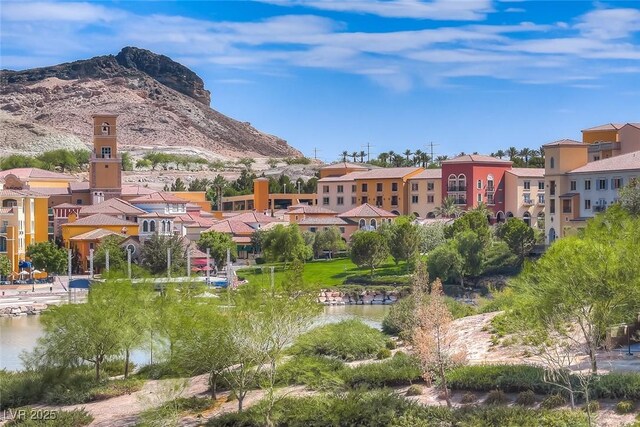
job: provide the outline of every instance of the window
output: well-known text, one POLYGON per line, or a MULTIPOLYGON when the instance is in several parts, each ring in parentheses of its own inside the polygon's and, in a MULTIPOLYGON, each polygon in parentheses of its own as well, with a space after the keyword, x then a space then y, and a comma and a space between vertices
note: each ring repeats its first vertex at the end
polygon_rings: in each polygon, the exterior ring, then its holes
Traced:
POLYGON ((477 196, 477 202, 480 203, 482 202, 482 194, 478 193, 477 196))
POLYGON ((458 191, 466 191, 466 177, 464 174, 460 174, 458 177, 458 191))
POLYGON ((101 131, 102 135, 109 135, 110 133, 110 126, 107 122, 103 122, 101 126, 101 131))
POLYGON ((434 196, 432 195, 428 195, 427 198, 427 202, 430 203, 434 203, 434 196))
POLYGON ((5 199, 7 200, 3 200, 2 205, 4 207, 13 207, 18 205, 18 204, 17 200, 13 199, 5 199))
POLYGON ((587 190, 591 190, 591 180, 585 180, 584 185, 584 189, 587 190))
POLYGON ((524 189, 526 190, 530 190, 530 181, 524 181, 524 189))
POLYGON ((418 187, 418 183, 412 183, 411 186, 411 190, 414 191, 418 191, 419 185, 418 187))
POLYGON ((551 214, 555 214, 555 199, 551 199, 550 202, 549 209, 549 213, 551 214))
POLYGON ((550 195, 554 196, 555 194, 556 188, 555 181, 550 181, 550 195))
POLYGON ((543 205, 545 204, 544 198, 544 194, 538 194, 538 204, 543 205))
POLYGON ((555 161, 554 157, 551 157, 549 161, 549 165, 551 169, 554 169, 555 167, 555 161))
POLYGON ((107 147, 102 147, 101 150, 101 157, 103 158, 107 158, 107 159, 111 158, 111 147, 107 147))
POLYGON ((323 193, 329 193, 329 187, 328 185, 324 185, 323 188, 323 193))
POLYGON ((344 227, 339 227, 340 233, 344 234, 346 232, 346 228, 344 227))
POLYGON ((382 192, 383 190, 383 184, 381 183, 377 183, 376 186, 376 191, 378 192, 382 192))
POLYGON ((145 219, 142 224, 142 231, 144 232, 148 232, 149 230, 148 222, 145 219))
POLYGON ((344 191, 344 186, 342 185, 338 185, 337 188, 337 193, 343 193, 344 191))
POLYGON ((571 199, 563 199, 562 202, 562 207, 563 213, 570 213, 572 212, 571 205, 571 199))
POLYGON ((622 187, 622 178, 614 178, 611 180, 612 184, 612 189, 618 189, 622 187))
POLYGON ((585 199, 584 204, 584 209, 586 210, 590 210, 591 208, 591 200, 587 199, 585 199))
POLYGON ((362 190, 362 192, 366 192, 368 191, 368 187, 367 183, 363 183, 361 186, 362 190))
POLYGON ((6 237, 0 237, 0 252, 7 252, 7 241, 6 237))
POLYGON ((364 219, 360 219, 359 222, 359 228, 362 229, 366 227, 366 220, 364 219))
POLYGON ((393 193, 394 192, 398 191, 398 183, 392 183, 391 185, 393 193))
POLYGON ((493 205, 495 204, 494 193, 490 193, 492 192, 488 193, 487 194, 487 204, 489 205, 493 205))
POLYGON ((372 229, 376 229, 377 227, 377 222, 373 217, 370 221, 370 226, 372 229))
POLYGON ((77 199, 76 201, 76 205, 81 205, 83 204, 83 200, 81 199, 77 199))
POLYGON ((597 161, 600 160, 600 156, 598 155, 594 155, 593 157, 593 161, 597 161))
POLYGON ((337 205, 344 205, 344 197, 337 197, 337 205))
POLYGON ((397 206, 398 204, 398 196, 392 196, 391 199, 391 205, 393 206, 397 206))
POLYGON ((539 190, 543 191, 545 187, 544 182, 545 181, 538 181, 538 190, 539 190))
POLYGON ((329 197, 323 197, 323 205, 329 205, 329 199, 330 201, 329 197))
POLYGON ((351 190, 353 194, 354 193, 357 191, 356 186, 355 184, 351 186, 351 190))
POLYGON ((477 180, 477 189, 482 189, 482 180, 478 179, 480 180, 477 180))
POLYGON ((523 203, 526 205, 531 205, 532 203, 529 192, 525 194, 523 194, 523 203))
POLYGON ((577 187, 577 185, 576 181, 572 180, 571 182, 570 180, 570 191, 576 191, 577 187))
POLYGON ((377 196, 376 199, 376 206, 381 207, 383 203, 383 197, 381 196, 377 196))
POLYGON ((494 191, 494 179, 493 175, 489 174, 487 177, 487 191, 491 191, 490 192, 494 191))
POLYGON ((356 198, 354 195, 351 199, 351 204, 354 205, 356 204, 356 198))
POLYGON ((597 189, 600 190, 606 190, 607 188, 607 180, 605 179, 598 179, 597 182, 597 189))
POLYGON ((434 191, 434 183, 432 182, 428 182, 427 185, 427 191, 434 191))
POLYGON ((412 195, 412 203, 418 203, 418 195, 412 195))
POLYGON ((363 196, 362 199, 362 204, 368 203, 368 198, 367 196, 363 196))
POLYGON ((317 227, 310 227, 309 230, 310 232, 315 233, 317 229, 315 228, 317 227))
POLYGON ((452 174, 448 178, 448 191, 457 191, 457 180, 456 176, 452 174))
POLYGON ((155 221, 150 221, 149 224, 149 231, 151 232, 155 232, 156 228, 155 221))

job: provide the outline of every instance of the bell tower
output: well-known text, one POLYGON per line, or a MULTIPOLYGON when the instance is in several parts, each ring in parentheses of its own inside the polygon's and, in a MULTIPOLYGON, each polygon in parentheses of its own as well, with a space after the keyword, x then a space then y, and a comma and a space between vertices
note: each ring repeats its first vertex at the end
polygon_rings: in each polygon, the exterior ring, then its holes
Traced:
POLYGON ((117 127, 116 123, 117 115, 105 114, 96 114, 92 116, 93 120, 93 149, 90 162, 89 175, 91 199, 91 204, 97 204, 108 199, 121 196, 121 182, 122 160, 117 150, 117 127))

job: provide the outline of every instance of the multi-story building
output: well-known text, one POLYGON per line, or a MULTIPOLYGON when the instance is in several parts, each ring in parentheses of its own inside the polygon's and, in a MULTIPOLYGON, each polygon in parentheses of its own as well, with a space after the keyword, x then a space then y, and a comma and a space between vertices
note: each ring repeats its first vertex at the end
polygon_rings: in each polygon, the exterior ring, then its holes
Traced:
POLYGON ((456 204, 463 210, 468 210, 476 207, 480 203, 484 203, 494 215, 495 221, 505 221, 505 203, 506 199, 505 188, 505 172, 510 169, 513 162, 483 155, 463 155, 442 162, 442 199, 450 197, 454 199, 456 204))
POLYGON ((411 177, 408 182, 408 199, 409 207, 408 212, 419 218, 431 218, 435 217, 434 210, 442 204, 442 169, 427 169, 411 177))
POLYGON ((520 218, 528 225, 532 227, 544 228, 545 185, 544 176, 544 168, 513 168, 506 171, 505 176, 505 212, 506 218, 513 217, 520 218))
POLYGON ((116 133, 117 131, 116 123, 117 115, 109 114, 97 114, 92 116, 93 120, 93 150, 90 157, 89 176, 89 188, 91 196, 91 204, 98 204, 108 199, 121 196, 121 188, 122 158, 118 153, 116 133))

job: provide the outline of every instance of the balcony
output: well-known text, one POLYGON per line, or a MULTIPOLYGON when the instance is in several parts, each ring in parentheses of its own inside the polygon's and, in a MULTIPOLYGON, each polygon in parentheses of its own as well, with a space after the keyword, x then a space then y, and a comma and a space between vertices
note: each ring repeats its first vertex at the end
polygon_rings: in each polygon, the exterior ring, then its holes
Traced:
POLYGON ((466 186, 448 186, 448 192, 465 192, 466 190, 466 186))
POLYGON ((466 198, 458 198, 454 199, 454 204, 459 205, 466 205, 467 203, 467 202, 466 198))
POLYGON ((545 201, 543 200, 538 200, 537 203, 538 206, 545 206, 545 201))
POLYGON ((606 210, 606 206, 600 205, 596 205, 593 207, 593 211, 596 212, 602 212, 606 210))
POLYGON ((522 204, 525 206, 532 206, 534 204, 532 200, 530 199, 525 199, 522 204))

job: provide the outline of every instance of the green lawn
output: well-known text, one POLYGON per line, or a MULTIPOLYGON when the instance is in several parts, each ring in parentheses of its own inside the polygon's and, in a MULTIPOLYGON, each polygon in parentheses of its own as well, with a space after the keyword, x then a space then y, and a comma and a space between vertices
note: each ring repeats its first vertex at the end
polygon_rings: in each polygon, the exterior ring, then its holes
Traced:
MULTIPOLYGON (((304 280, 307 285, 316 285, 320 288, 337 286, 343 284, 347 278, 357 276, 369 276, 369 270, 359 268, 348 258, 341 258, 329 261, 323 260, 312 261, 305 263, 303 276, 304 280)), ((275 280, 276 284, 281 283, 285 274, 284 267, 282 263, 252 266, 238 271, 238 276, 245 278, 251 282, 257 282, 265 286, 269 286, 269 274, 271 265, 275 267, 275 280)), ((405 275, 406 271, 405 263, 400 263, 397 267, 391 258, 384 264, 375 270, 375 279, 385 278, 391 280, 395 277, 405 275)))

